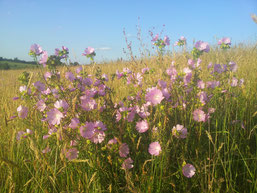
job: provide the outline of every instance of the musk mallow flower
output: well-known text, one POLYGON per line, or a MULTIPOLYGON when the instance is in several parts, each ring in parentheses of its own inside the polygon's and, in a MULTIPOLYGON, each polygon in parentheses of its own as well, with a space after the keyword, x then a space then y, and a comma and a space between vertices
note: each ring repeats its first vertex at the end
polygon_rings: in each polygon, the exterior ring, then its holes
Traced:
POLYGON ((64 100, 59 100, 55 102, 54 105, 55 108, 60 109, 62 108, 66 111, 69 107, 68 103, 64 100))
POLYGON ((231 45, 231 41, 230 38, 226 37, 223 38, 218 41, 218 45, 223 45, 221 44, 227 45, 231 45))
POLYGON ((159 155, 161 151, 161 147, 159 143, 160 142, 152 142, 149 146, 148 151, 151 155, 158 156, 159 155))
POLYGON ((88 139, 94 143, 96 143, 94 144, 100 143, 105 139, 105 135, 104 131, 107 129, 105 125, 100 121, 96 121, 98 122, 87 122, 85 126, 81 126, 79 130, 80 130, 80 132, 81 136, 88 139))
POLYGON ((80 122, 78 118, 74 117, 76 118, 72 118, 71 120, 71 124, 70 122, 69 127, 73 129, 77 128, 80 122))
POLYGON ((61 121, 62 118, 64 118, 63 114, 58 109, 54 108, 52 109, 48 112, 47 113, 47 117, 46 119, 48 120, 49 124, 54 125, 59 125, 61 121))
POLYGON ((230 62, 229 63, 229 67, 230 71, 235 72, 236 72, 238 67, 236 63, 232 61, 230 62))
POLYGON ((139 133, 143 133, 147 131, 149 128, 149 126, 146 120, 141 120, 143 121, 138 121, 136 124, 136 128, 139 133))
POLYGON ((133 162, 133 161, 130 157, 126 159, 125 159, 122 165, 122 169, 126 170, 130 169, 134 167, 133 162))
POLYGON ((30 49, 30 53, 28 54, 38 56, 43 53, 43 51, 40 45, 36 44, 32 44, 34 45, 31 45, 30 49))
POLYGON ((70 161, 77 158, 78 157, 78 153, 79 153, 77 149, 76 148, 72 148, 68 150, 67 150, 65 155, 68 160, 70 161))
POLYGON ((232 87, 236 87, 238 84, 238 79, 234 77, 232 79, 231 85, 232 87))
POLYGON ((88 47, 88 49, 87 47, 82 55, 85 56, 94 56, 95 54, 95 49, 91 47, 88 47))
POLYGON ((46 106, 45 102, 43 101, 45 100, 40 99, 42 100, 40 100, 37 102, 36 107, 40 112, 43 112, 45 110, 46 106))
POLYGON ((45 50, 44 52, 43 50, 41 58, 39 62, 39 64, 42 64, 44 68, 45 66, 46 68, 46 64, 48 59, 48 54, 45 50))
POLYGON ((65 74, 65 78, 71 81, 72 82, 76 79, 72 72, 66 72, 65 74))
POLYGON ((151 87, 153 88, 148 88, 147 91, 148 91, 145 97, 146 97, 146 101, 151 103, 152 105, 156 106, 156 105, 161 103, 161 102, 164 98, 162 92, 162 91, 155 87, 151 87))
POLYGON ((129 148, 127 144, 125 143, 123 143, 119 148, 119 153, 120 157, 127 157, 127 156, 129 153, 129 148))
POLYGON ((195 174, 196 169, 195 168, 194 166, 190 164, 187 164, 183 166, 182 171, 183 175, 188 178, 190 178, 194 176, 195 174))
POLYGON ((27 117, 28 113, 28 108, 21 105, 17 108, 18 116, 23 119, 27 117))
POLYGON ((205 122, 206 120, 206 116, 205 112, 199 109, 195 109, 197 110, 194 110, 193 115, 193 119, 198 122, 205 122))
POLYGON ((159 34, 156 34, 154 38, 153 36, 153 39, 150 41, 154 42, 158 40, 159 36, 159 34))
POLYGON ((201 41, 197 41, 195 44, 195 48, 199 50, 200 51, 207 52, 207 54, 210 50, 210 47, 208 43, 206 42, 201 41))
POLYGON ((36 89, 40 91, 44 91, 45 89, 45 84, 39 81, 38 81, 33 84, 36 89))
POLYGON ((182 138, 182 139, 187 137, 187 127, 186 129, 183 125, 177 124, 177 125, 173 127, 172 131, 172 135, 173 135, 177 138, 182 138))
POLYGON ((186 44, 186 38, 183 36, 181 36, 179 40, 175 42, 174 46, 182 46, 186 44))
POLYGON ((170 45, 170 40, 168 36, 165 36, 163 40, 165 45, 168 45, 166 46, 170 45))

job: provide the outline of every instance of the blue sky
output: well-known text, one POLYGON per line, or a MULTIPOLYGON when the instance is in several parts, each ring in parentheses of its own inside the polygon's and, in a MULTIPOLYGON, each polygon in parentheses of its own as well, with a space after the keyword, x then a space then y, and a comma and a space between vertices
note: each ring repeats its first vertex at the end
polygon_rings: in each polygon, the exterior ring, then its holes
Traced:
POLYGON ((163 35, 169 35, 172 44, 183 34, 188 40, 189 44, 194 40, 202 40, 214 45, 216 38, 229 37, 232 39, 232 43, 248 42, 257 41, 257 26, 252 20, 250 16, 251 12, 257 14, 257 0, 214 0, 210 1, 196 0, 165 0, 154 1, 148 0, 93 0, 91 1, 83 0, 0 0, 0 56, 8 58, 12 58, 17 57, 24 60, 32 60, 28 55, 30 44, 37 43, 47 50, 49 54, 53 54, 55 48, 59 48, 63 45, 70 49, 70 56, 73 61, 85 62, 89 61, 81 55, 85 48, 89 46, 96 48, 96 57, 97 61, 108 60, 114 60, 120 57, 125 57, 123 50, 126 46, 123 33, 124 27, 131 43, 136 54, 139 46, 136 40, 138 17, 140 17, 140 24, 142 31, 143 41, 150 46, 150 39, 148 31, 154 28, 154 33, 159 33, 163 28, 163 24, 165 24, 163 35))

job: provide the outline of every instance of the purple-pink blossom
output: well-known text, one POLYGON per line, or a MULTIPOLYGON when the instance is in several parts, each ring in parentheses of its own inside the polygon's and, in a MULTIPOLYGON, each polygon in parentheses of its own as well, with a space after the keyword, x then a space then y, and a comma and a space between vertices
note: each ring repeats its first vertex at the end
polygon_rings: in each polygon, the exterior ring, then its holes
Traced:
POLYGON ((159 143, 160 142, 152 142, 149 146, 148 151, 151 155, 158 156, 159 155, 161 151, 161 147, 159 143))
POLYGON ((196 169, 195 168, 194 166, 190 164, 187 164, 183 166, 182 171, 183 175, 188 178, 190 178, 194 176, 195 174, 196 169))
POLYGON ((170 45, 170 40, 168 36, 165 36, 163 40, 165 45, 168 45, 166 46, 170 45))
POLYGON ((38 55, 42 54, 43 51, 40 45, 36 44, 32 44, 34 45, 31 45, 30 52, 31 53, 38 56, 38 55))
POLYGON ((138 121, 136 124, 136 128, 139 133, 143 133, 147 131, 149 128, 149 126, 146 120, 141 120, 143 121, 138 121))
POLYGON ((147 91, 146 97, 146 101, 151 103, 152 105, 156 106, 156 105, 161 103, 161 102, 164 98, 162 92, 162 91, 155 87, 151 87, 153 88, 148 88, 147 91))
POLYGON ((183 125, 177 124, 177 125, 173 127, 172 132, 173 135, 178 138, 182 138, 182 139, 187 137, 187 127, 186 129, 183 125))
POLYGON ((123 143, 119 148, 119 153, 120 157, 127 157, 127 156, 129 153, 129 148, 127 144, 125 143, 123 143))
POLYGON ((45 66, 46 68, 46 64, 48 59, 48 53, 45 51, 43 51, 41 58, 39 62, 39 64, 42 64, 44 68, 45 66))
POLYGON ((54 103, 54 107, 58 109, 62 109, 66 111, 69 107, 68 103, 64 100, 59 100, 54 103))
POLYGON ((224 44, 227 45, 231 45, 231 41, 230 38, 226 37, 223 38, 218 41, 218 45, 224 44))
POLYGON ((72 82, 76 79, 72 72, 66 72, 65 74, 65 78, 71 81, 72 82))
POLYGON ((23 119, 27 117, 28 113, 28 108, 21 105, 17 108, 18 116, 23 119))
POLYGON ((82 55, 87 56, 94 55, 95 53, 95 49, 91 47, 88 47, 88 49, 87 47, 82 55))
POLYGON ((37 102, 36 107, 40 112, 43 112, 45 110, 46 106, 45 102, 43 101, 45 100, 40 99, 42 100, 40 100, 37 102))
POLYGON ((80 122, 78 118, 74 117, 76 118, 72 118, 71 120, 71 124, 70 122, 69 127, 73 129, 77 128, 80 122))
POLYGON ((58 109, 54 108, 52 109, 48 112, 47 113, 47 117, 46 119, 48 120, 49 124, 54 125, 59 125, 61 121, 62 118, 64 118, 64 116, 58 109))
POLYGON ((206 42, 201 41, 197 41, 195 45, 195 48, 199 50, 199 51, 208 52, 210 51, 210 47, 208 43, 206 42))
POLYGON ((122 169, 126 170, 130 169, 134 167, 133 162, 133 161, 130 157, 125 160, 124 161, 122 165, 122 169))
POLYGON ((193 115, 193 119, 198 122, 205 122, 206 120, 206 116, 205 112, 199 109, 195 109, 197 110, 194 110, 193 115))
POLYGON ((76 148, 72 148, 66 151, 66 158, 70 161, 77 158, 78 157, 78 153, 79 153, 77 149, 76 148))

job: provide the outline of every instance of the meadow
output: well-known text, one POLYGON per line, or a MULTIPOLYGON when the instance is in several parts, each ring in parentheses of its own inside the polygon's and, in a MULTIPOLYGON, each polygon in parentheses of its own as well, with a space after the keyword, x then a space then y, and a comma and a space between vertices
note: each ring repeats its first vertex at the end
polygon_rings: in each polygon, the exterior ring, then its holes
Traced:
POLYGON ((68 58, 68 49, 64 47, 53 57, 49 56, 45 59, 46 54, 36 44, 31 49, 31 55, 40 62, 41 68, 35 69, 17 70, 0 70, 0 192, 143 192, 224 192, 253 193, 257 191, 257 50, 255 45, 231 45, 225 41, 211 47, 204 42, 197 42, 192 50, 188 50, 184 47, 185 39, 180 38, 176 45, 182 47, 181 51, 164 52, 169 43, 167 39, 155 36, 152 41, 157 54, 137 59, 131 53, 131 61, 110 62, 103 65, 94 63, 95 51, 90 47, 86 49, 84 55, 92 61, 92 65, 76 67, 65 66, 61 67, 55 66, 55 60, 68 58))

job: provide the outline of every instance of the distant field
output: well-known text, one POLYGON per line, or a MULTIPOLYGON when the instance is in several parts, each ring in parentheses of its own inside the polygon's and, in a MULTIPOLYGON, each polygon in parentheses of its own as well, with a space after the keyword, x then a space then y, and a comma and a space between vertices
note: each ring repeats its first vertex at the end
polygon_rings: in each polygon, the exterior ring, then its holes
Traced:
POLYGON ((29 64, 16 62, 8 61, 0 61, 0 67, 1 69, 1 65, 7 63, 10 67, 10 69, 18 69, 33 68, 37 68, 37 66, 33 64, 29 64))

